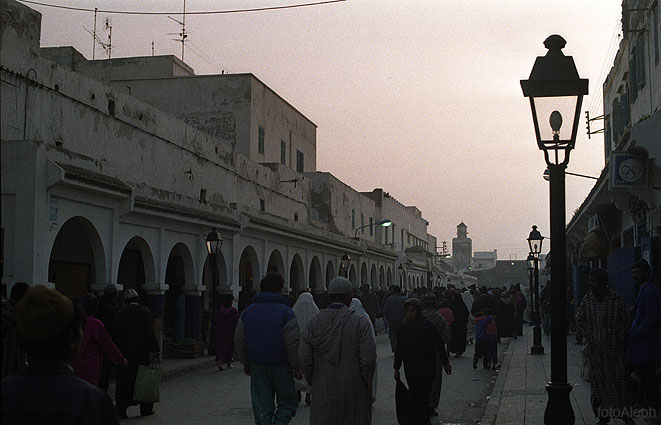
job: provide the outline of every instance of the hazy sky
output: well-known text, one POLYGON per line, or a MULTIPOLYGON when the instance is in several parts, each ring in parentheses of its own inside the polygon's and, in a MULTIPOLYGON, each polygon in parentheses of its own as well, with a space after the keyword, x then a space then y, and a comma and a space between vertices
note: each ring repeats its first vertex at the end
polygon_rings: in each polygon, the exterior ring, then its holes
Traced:
MULTIPOLYGON (((584 99, 583 110, 590 109, 592 116, 601 115, 601 86, 617 49, 621 2, 617 0, 473 0, 350 0, 332 4, 274 11, 198 16, 188 15, 186 21, 189 37, 184 60, 199 73, 252 72, 317 125, 317 165, 361 192, 381 187, 405 205, 416 205, 430 223, 429 232, 449 245, 459 222, 465 221, 475 250, 498 250, 499 259, 525 258, 531 225, 537 224, 544 235, 549 235, 548 183, 541 177, 546 167, 542 152, 537 149, 528 99, 524 98, 518 80, 527 79, 536 57, 547 52, 542 43, 549 34, 560 34, 568 41, 564 53, 573 56, 581 77, 590 79, 590 95, 584 99)), ((181 26, 166 17, 99 14, 97 30, 104 39, 103 20, 111 15, 113 57, 150 55, 153 40, 156 54, 181 54, 181 45, 173 40, 181 26)), ((93 14, 29 5, 42 13, 42 46, 72 45, 87 57, 92 58, 92 38, 85 30, 93 27, 93 14)), ((604 165, 603 136, 586 137, 583 113, 577 143, 567 171, 597 176, 604 165)), ((49 3, 80 7, 124 10, 182 11, 183 0, 136 1, 104 0, 42 0, 49 3)), ((228 10, 311 2, 303 0, 186 0, 187 11, 228 10)), ((567 220, 588 194, 595 181, 567 175, 567 220)), ((104 51, 97 49, 96 58, 104 57, 104 51)))

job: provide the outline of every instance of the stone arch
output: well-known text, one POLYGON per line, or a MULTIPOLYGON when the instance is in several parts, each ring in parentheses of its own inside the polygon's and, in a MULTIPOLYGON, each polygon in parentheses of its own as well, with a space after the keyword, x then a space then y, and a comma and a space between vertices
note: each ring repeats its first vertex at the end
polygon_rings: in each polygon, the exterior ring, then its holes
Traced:
POLYGON ((360 274, 360 284, 367 284, 369 283, 368 278, 368 270, 366 261, 361 263, 360 274))
POLYGON ((376 265, 374 264, 373 263, 370 269, 370 286, 373 290, 378 289, 379 285, 378 284, 377 272, 376 265))
POLYGON ((290 266, 289 283, 290 294, 296 299, 300 291, 304 288, 305 280, 305 271, 302 260, 299 254, 295 254, 292 258, 290 266))
POLYGON ((268 261, 267 268, 267 272, 274 272, 278 273, 284 277, 286 269, 285 268, 285 264, 282 255, 278 249, 274 249, 271 253, 268 261))
POLYGON ((329 260, 326 266, 325 281, 325 286, 324 284, 325 289, 327 289, 329 284, 332 279, 336 276, 334 272, 334 267, 333 262, 329 260))
POLYGON ((323 290, 324 286, 324 277, 322 274, 320 261, 316 255, 312 259, 310 264, 308 277, 310 290, 313 292, 318 292, 323 290))
POLYGON ((386 288, 386 283, 385 270, 383 265, 382 264, 379 268, 379 281, 378 285, 381 290, 385 290, 387 287, 386 288))
POLYGON ((387 284, 387 288, 390 288, 393 284, 393 275, 392 270, 390 266, 389 267, 388 265, 386 274, 387 284))
POLYGON ((348 274, 350 282, 355 285, 358 283, 357 279, 357 275, 356 268, 354 264, 351 264, 349 268, 349 274, 348 274))
POLYGON ((144 285, 148 287, 155 285, 155 271, 153 255, 147 242, 141 236, 133 236, 126 244, 122 252, 119 263, 117 277, 117 283, 123 285, 124 289, 132 288, 141 291, 144 285))
POLYGON ((168 286, 168 290, 165 293, 163 316, 164 333, 170 341, 177 341, 186 337, 187 328, 186 301, 186 297, 184 291, 184 286, 195 284, 194 277, 193 260, 189 249, 184 243, 178 242, 171 249, 167 260, 165 276, 165 282, 168 286))
POLYGON ((239 295, 238 306, 240 312, 247 305, 252 297, 259 289, 259 281, 261 277, 259 261, 256 251, 252 246, 248 245, 242 251, 239 261, 239 295))
POLYGON ((94 284, 102 285, 106 283, 106 267, 105 252, 103 244, 95 227, 88 219, 81 216, 77 216, 69 219, 62 225, 56 236, 51 249, 48 268, 48 279, 55 284, 56 289, 67 296, 76 297, 91 290, 94 284))

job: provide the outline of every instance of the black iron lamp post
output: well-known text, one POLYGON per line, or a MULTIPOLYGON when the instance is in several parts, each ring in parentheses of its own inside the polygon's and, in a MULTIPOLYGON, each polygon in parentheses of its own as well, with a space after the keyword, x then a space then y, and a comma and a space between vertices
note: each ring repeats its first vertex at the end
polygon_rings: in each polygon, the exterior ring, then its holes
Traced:
POLYGON ((223 240, 219 232, 215 228, 206 236, 206 245, 209 256, 212 275, 212 296, 211 300, 212 306, 212 311, 215 312, 217 295, 216 293, 218 281, 217 256, 221 251, 222 243, 223 240))
POLYGON ((544 44, 548 51, 545 56, 537 58, 528 80, 522 80, 521 85, 524 96, 529 97, 538 147, 542 150, 549 170, 550 184, 550 236, 552 245, 551 268, 551 314, 553 322, 551 340, 551 381, 546 387, 549 396, 544 417, 545 425, 571 425, 576 422, 569 397, 572 388, 567 381, 567 374, 566 259, 565 170, 569 161, 570 152, 574 148, 580 112, 583 96, 588 94, 588 79, 580 79, 572 57, 564 55, 562 51, 567 42, 559 35, 552 35, 545 40, 544 44))
POLYGON ((220 253, 222 245, 222 237, 215 227, 206 237, 206 243, 207 251, 209 256, 212 282, 211 285, 211 295, 210 304, 211 322, 209 342, 209 346, 210 354, 215 353, 215 328, 213 318, 218 307, 218 294, 217 292, 218 278, 217 255, 220 253))
POLYGON ((404 269, 402 264, 400 264, 397 269, 397 272, 400 278, 400 289, 403 289, 402 284, 403 286, 402 279, 403 279, 404 269))
MULTIPOLYGON (((376 225, 382 227, 390 227, 392 224, 391 220, 387 219, 384 219, 384 220, 377 222, 376 225)), ((375 225, 373 224, 367 224, 356 228, 354 236, 352 239, 356 240, 360 239, 358 237, 358 231, 364 228, 369 227, 375 225)))
POLYGON ((534 292, 533 281, 534 261, 534 257, 530 253, 527 258, 527 267, 529 282, 530 306, 529 305, 530 317, 530 326, 534 326, 534 292))
POLYGON ((534 285, 533 289, 534 301, 534 310, 533 319, 534 323, 533 336, 533 345, 531 348, 531 354, 544 354, 544 348, 541 344, 541 321, 539 297, 539 257, 542 247, 542 243, 544 238, 537 229, 537 226, 533 225, 532 230, 527 240, 529 245, 530 250, 529 257, 532 256, 533 262, 533 267, 534 285))
POLYGON ((349 270, 348 270, 351 260, 350 256, 346 253, 342 256, 341 260, 341 264, 345 272, 345 278, 349 278, 348 274, 349 270))

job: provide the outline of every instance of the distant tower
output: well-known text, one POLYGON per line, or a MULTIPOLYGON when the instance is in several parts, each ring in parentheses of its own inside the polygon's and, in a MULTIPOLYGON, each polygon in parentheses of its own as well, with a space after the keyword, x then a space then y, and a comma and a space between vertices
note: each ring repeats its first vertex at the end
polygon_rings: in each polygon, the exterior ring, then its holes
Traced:
POLYGON ((455 272, 465 270, 471 266, 472 248, 472 240, 467 237, 467 227, 462 221, 457 227, 457 237, 452 239, 452 250, 454 269, 455 272))

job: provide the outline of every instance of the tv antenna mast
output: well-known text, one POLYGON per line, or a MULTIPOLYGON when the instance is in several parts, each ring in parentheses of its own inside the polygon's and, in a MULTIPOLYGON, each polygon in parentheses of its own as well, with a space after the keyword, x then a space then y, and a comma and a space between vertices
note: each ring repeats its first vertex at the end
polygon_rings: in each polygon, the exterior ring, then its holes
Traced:
POLYGON ((95 8, 94 25, 92 32, 83 26, 84 30, 88 32, 93 38, 93 46, 92 59, 95 60, 96 47, 97 43, 106 51, 108 52, 108 57, 110 60, 111 54, 111 50, 112 46, 111 42, 112 32, 112 27, 111 23, 110 18, 105 18, 105 29, 109 31, 108 40, 107 42, 102 41, 99 37, 97 33, 97 8, 95 8))
POLYGON ((112 26, 111 21, 109 17, 108 16, 105 20, 105 29, 108 30, 108 40, 107 44, 102 44, 102 46, 108 53, 108 59, 112 58, 111 57, 112 47, 112 26))
POLYGON ((181 31, 178 33, 168 33, 168 35, 177 35, 181 38, 172 39, 181 43, 182 47, 181 56, 181 60, 184 61, 185 46, 185 42, 188 35, 186 31, 186 0, 183 0, 183 9, 182 20, 180 21, 170 16, 167 17, 172 20, 181 25, 181 31))

